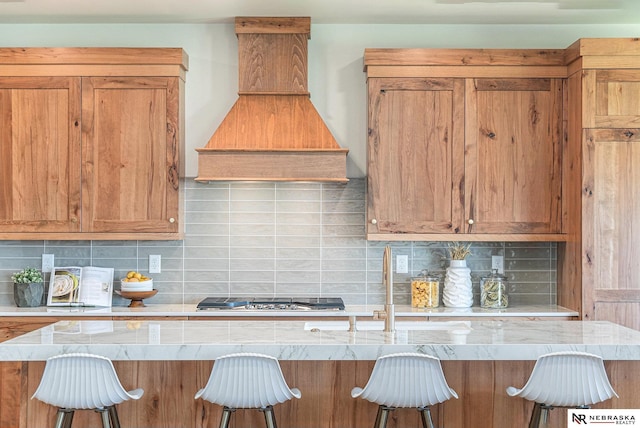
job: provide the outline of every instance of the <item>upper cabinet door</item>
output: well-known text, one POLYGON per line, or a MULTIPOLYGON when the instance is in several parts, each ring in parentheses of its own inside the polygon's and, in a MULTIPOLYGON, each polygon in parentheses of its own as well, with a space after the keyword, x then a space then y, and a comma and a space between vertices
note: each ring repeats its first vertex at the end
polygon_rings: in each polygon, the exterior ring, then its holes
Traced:
POLYGON ((80 230, 80 79, 64 77, 0 77, 0 233, 61 232, 76 232, 80 230))
POLYGON ((133 77, 127 78, 89 77, 82 79, 82 106, 83 182, 82 197, 83 229, 88 232, 125 232, 129 233, 166 232, 171 233, 178 232, 179 186, 178 170, 179 160, 178 110, 179 82, 177 77, 133 77))
POLYGON ((467 79, 466 97, 465 176, 465 212, 467 233, 561 233, 562 116, 563 86, 561 79, 534 78, 530 79, 467 79))
POLYGON ((584 70, 584 89, 583 120, 584 128, 640 128, 640 73, 634 69, 629 70, 584 70))
POLYGON ((460 232, 462 212, 461 193, 464 150, 464 83, 463 79, 443 78, 368 78, 369 99, 368 152, 368 189, 367 234, 412 233, 455 233, 460 232))

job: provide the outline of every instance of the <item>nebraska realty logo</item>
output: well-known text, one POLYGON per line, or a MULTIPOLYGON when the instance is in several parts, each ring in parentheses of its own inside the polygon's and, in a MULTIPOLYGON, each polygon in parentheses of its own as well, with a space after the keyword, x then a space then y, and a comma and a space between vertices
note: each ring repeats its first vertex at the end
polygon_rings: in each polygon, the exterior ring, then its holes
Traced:
POLYGON ((640 419, 640 410, 636 409, 568 409, 567 428, 582 427, 590 425, 604 426, 611 425, 635 425, 640 419))

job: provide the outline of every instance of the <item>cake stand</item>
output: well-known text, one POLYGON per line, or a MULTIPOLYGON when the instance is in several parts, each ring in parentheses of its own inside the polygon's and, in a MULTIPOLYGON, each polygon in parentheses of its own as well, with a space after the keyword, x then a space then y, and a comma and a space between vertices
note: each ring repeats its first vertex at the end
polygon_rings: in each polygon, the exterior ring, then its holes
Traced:
POLYGON ((144 299, 152 297, 157 294, 158 290, 156 289, 146 291, 131 291, 115 290, 115 293, 121 296, 126 299, 132 300, 128 307, 132 308, 139 307, 145 307, 143 300, 144 299))

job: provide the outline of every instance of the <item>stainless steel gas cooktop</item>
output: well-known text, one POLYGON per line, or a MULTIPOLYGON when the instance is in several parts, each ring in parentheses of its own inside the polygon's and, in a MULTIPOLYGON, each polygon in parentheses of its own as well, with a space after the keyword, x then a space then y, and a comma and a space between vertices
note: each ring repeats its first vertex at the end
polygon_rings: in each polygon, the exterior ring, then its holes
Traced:
POLYGON ((313 297, 309 298, 281 298, 277 297, 257 298, 233 297, 207 297, 197 305, 197 310, 296 310, 300 311, 309 310, 344 310, 345 308, 342 298, 313 297))

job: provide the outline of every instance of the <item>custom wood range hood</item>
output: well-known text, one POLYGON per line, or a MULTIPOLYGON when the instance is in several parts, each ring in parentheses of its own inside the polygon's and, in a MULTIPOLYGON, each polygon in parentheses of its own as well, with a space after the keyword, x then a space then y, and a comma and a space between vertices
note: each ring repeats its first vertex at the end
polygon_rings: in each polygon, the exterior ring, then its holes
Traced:
POLYGON ((307 41, 310 35, 310 18, 256 18, 236 17, 235 26, 239 48, 239 97, 205 147, 198 150, 198 174, 196 181, 256 180, 269 181, 317 181, 346 182, 346 157, 349 150, 340 147, 311 102, 307 84, 307 41))

